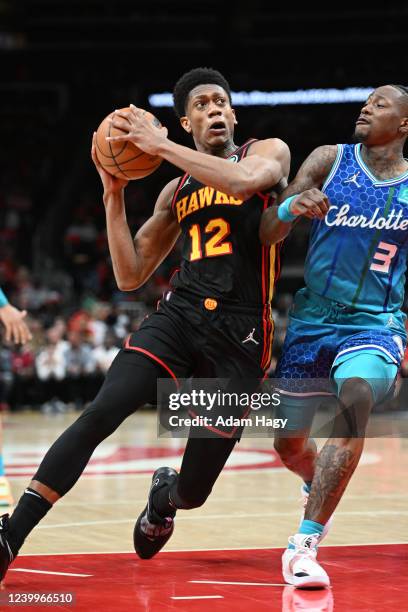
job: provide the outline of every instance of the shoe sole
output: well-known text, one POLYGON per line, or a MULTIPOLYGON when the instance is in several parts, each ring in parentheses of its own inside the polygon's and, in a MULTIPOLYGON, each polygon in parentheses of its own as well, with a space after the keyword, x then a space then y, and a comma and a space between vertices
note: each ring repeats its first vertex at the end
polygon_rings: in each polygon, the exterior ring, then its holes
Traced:
POLYGON ((330 586, 330 580, 328 576, 327 577, 305 576, 300 578, 293 576, 293 575, 282 570, 283 577, 286 583, 292 585, 296 588, 303 589, 313 588, 320 589, 326 588, 330 586))

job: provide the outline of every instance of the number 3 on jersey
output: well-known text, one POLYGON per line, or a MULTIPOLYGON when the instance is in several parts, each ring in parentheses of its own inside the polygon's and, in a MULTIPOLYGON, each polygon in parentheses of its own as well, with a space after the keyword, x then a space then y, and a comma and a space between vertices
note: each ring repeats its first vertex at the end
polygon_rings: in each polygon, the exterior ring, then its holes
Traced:
POLYGON ((212 234, 212 236, 205 242, 204 249, 205 254, 203 256, 203 244, 200 225, 196 224, 192 225, 189 231, 192 241, 192 246, 190 256, 190 261, 200 260, 204 257, 211 257, 232 254, 232 244, 224 239, 230 234, 230 226, 228 222, 221 218, 217 218, 209 221, 204 230, 205 234, 212 234))
POLYGON ((391 244, 383 242, 378 243, 378 249, 374 255, 373 260, 381 263, 372 263, 369 269, 377 272, 381 272, 388 273, 393 259, 398 249, 396 245, 391 244))

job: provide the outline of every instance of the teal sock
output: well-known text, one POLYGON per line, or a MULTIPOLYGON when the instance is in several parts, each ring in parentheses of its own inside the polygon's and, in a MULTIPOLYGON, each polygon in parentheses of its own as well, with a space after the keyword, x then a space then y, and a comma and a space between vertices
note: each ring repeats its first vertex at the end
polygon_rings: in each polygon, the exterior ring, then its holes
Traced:
POLYGON ((304 491, 308 494, 310 494, 312 483, 312 481, 305 481, 303 485, 303 487, 304 491))
MULTIPOLYGON (((321 524, 314 521, 304 519, 300 525, 298 533, 304 534, 308 535, 317 534, 321 535, 325 526, 321 524)), ((293 550, 295 547, 294 545, 289 543, 288 548, 293 550)))
POLYGON ((0 476, 4 476, 5 475, 4 466, 3 456, 4 455, 0 454, 0 476))

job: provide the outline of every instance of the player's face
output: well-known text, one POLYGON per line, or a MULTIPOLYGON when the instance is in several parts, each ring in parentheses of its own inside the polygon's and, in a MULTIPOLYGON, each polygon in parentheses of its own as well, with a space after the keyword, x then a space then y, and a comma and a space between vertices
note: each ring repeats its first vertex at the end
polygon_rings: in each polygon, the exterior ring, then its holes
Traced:
POLYGON ((369 146, 378 145, 384 145, 406 134, 407 112, 402 100, 404 95, 395 88, 390 86, 383 86, 378 88, 371 94, 362 108, 359 116, 356 122, 354 135, 357 140, 369 146))
POLYGON ((221 147, 229 142, 233 140, 234 126, 236 123, 235 112, 231 107, 228 96, 224 89, 218 85, 206 84, 197 86, 190 92, 187 104, 186 112, 186 116, 181 118, 182 125, 186 131, 192 134, 197 147, 201 146, 206 149, 215 149, 221 147))

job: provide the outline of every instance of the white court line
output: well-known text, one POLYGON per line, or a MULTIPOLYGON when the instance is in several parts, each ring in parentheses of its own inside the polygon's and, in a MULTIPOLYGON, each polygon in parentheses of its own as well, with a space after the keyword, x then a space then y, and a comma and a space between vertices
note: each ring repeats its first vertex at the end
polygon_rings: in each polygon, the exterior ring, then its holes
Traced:
POLYGON ((91 577, 94 575, 85 574, 69 573, 63 572, 47 571, 30 569, 18 568, 12 568, 8 571, 21 572, 35 573, 42 574, 46 574, 63 576, 78 577, 91 577))
MULTIPOLYGON (((275 511, 277 512, 256 513, 222 514, 216 514, 201 516, 183 516, 177 517, 177 522, 186 521, 195 521, 214 520, 227 519, 230 521, 234 519, 240 519, 272 517, 282 517, 282 511, 275 511)), ((36 530, 43 529, 52 529, 72 527, 78 527, 94 525, 123 524, 136 522, 134 517, 123 519, 110 519, 95 521, 72 522, 66 523, 61 523, 49 525, 38 525, 36 530)), ((408 515, 408 511, 396 510, 378 510, 374 511, 343 511, 336 514, 337 517, 348 516, 358 516, 377 517, 381 515, 386 516, 391 515, 404 516, 408 515)), ((285 512, 285 516, 295 515, 296 516, 300 513, 296 510, 290 512, 285 512)))
POLYGON ((176 600, 186 600, 205 599, 215 599, 224 598, 223 596, 217 595, 209 595, 205 596, 171 596, 171 599, 176 600))
POLYGON ((284 587, 288 585, 285 583, 260 583, 244 582, 222 581, 218 581, 196 580, 190 580, 189 583, 204 584, 230 585, 251 586, 265 586, 284 587))
MULTIPOLYGON (((209 548, 200 548, 178 549, 159 551, 159 554, 166 553, 203 552, 235 551, 258 550, 283 550, 286 545, 276 546, 270 545, 268 546, 251 546, 231 547, 209 548)), ((106 555, 135 554, 134 550, 123 550, 121 551, 85 551, 63 552, 31 553, 22 553, 18 556, 20 557, 62 556, 77 555, 106 555)), ((318 546, 322 548, 328 547, 328 548, 364 546, 381 546, 408 545, 408 541, 400 541, 364 542, 357 541, 352 544, 331 544, 323 543, 318 546)))

